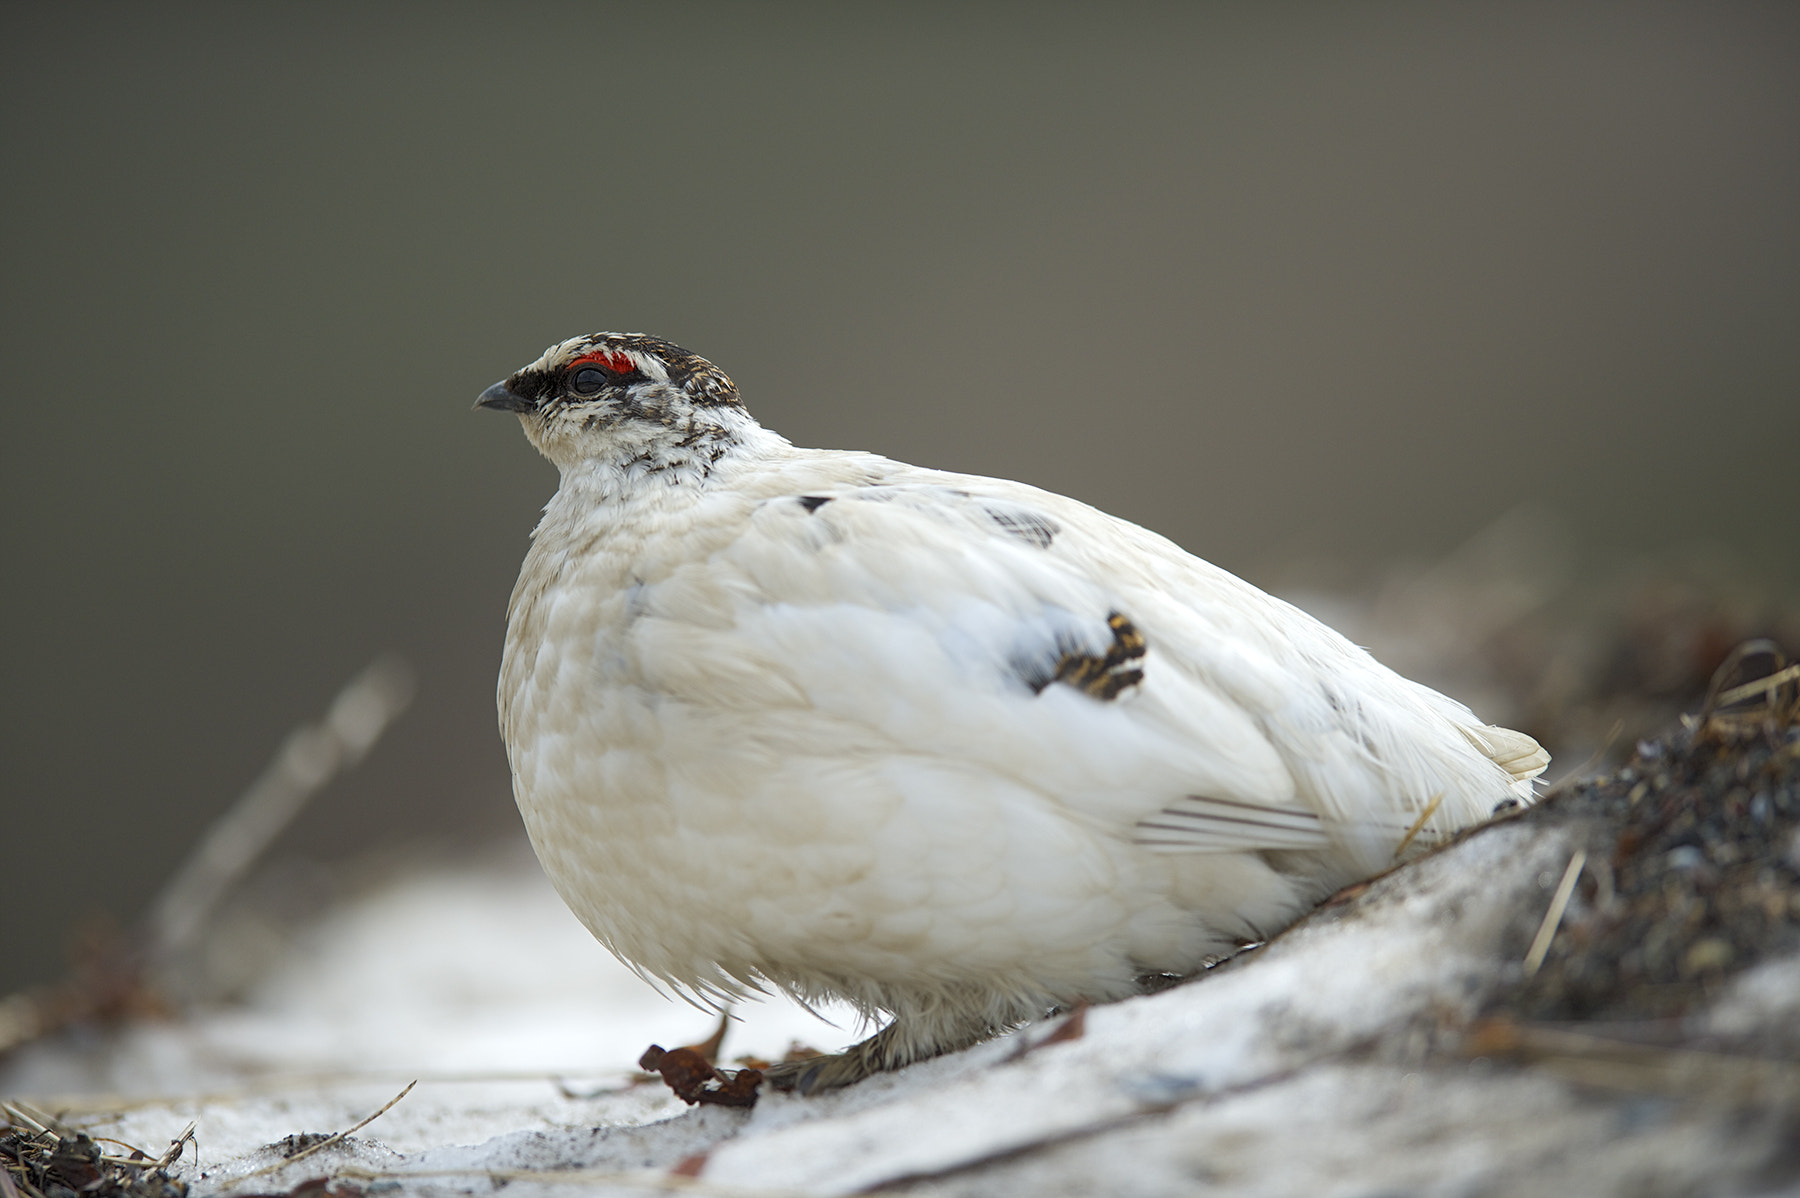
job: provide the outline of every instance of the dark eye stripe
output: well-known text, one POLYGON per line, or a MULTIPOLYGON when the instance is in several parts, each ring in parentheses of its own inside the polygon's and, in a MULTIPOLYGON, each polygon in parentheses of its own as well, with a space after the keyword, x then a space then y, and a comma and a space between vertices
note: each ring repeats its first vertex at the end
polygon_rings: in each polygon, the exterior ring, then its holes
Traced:
POLYGON ((591 366, 577 370, 571 380, 570 387, 573 392, 584 396, 597 394, 605 385, 607 376, 604 371, 591 366))

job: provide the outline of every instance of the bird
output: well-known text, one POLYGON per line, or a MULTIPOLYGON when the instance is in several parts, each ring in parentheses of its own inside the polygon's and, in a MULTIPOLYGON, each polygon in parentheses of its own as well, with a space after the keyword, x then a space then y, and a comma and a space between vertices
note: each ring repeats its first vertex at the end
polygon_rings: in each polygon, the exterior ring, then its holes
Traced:
POLYGON ((511 593, 498 687, 499 721, 521 819, 550 882, 598 941, 650 983, 714 1010, 759 993, 847 1003, 880 1031, 843 1051, 771 1067, 770 1085, 815 1094, 955 1050, 1060 1010, 1121 999, 1185 977, 1286 927, 1326 897, 1507 808, 1529 803, 1549 757, 1530 735, 1483 723, 1462 704, 1397 674, 1320 621, 1140 526, 1029 484, 913 466, 870 453, 798 448, 751 417, 730 377, 710 362, 657 336, 606 331, 564 340, 480 395, 476 407, 516 413, 527 438, 560 472, 511 593))

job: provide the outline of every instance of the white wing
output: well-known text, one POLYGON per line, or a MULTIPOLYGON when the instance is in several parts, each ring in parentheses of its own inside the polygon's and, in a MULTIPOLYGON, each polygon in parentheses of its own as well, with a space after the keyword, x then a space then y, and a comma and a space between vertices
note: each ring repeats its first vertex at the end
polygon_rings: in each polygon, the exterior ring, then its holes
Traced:
POLYGON ((1384 865, 1416 821, 1421 844, 1485 817, 1504 796, 1530 794, 1496 759, 1530 777, 1535 741, 1481 723, 1456 703, 1397 677, 1318 622, 1143 530, 1073 501, 1019 485, 899 467, 888 484, 798 491, 762 500, 740 531, 707 557, 645 587, 631 633, 635 658, 653 688, 693 703, 743 707, 755 733, 800 753, 829 741, 833 756, 920 759, 923 777, 935 770, 975 771, 1042 794, 1077 817, 1159 852, 1350 849, 1367 869, 1384 865))

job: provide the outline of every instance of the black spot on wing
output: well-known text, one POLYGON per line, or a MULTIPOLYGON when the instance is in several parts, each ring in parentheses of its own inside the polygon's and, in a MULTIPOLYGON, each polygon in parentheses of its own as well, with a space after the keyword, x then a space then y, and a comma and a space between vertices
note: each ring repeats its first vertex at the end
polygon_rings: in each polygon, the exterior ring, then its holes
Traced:
POLYGON ((1039 549, 1048 549, 1061 528, 1048 517, 1024 508, 1002 508, 986 507, 983 511, 1006 533, 1039 549))
POLYGON ((809 513, 815 513, 819 508, 832 501, 832 497, 807 495, 798 497, 798 501, 809 513))
POLYGON ((1064 662, 1083 655, 1087 652, 1077 637, 1069 633, 1059 633, 1048 651, 1022 652, 1014 655, 1008 663, 1013 673, 1035 694, 1040 694, 1057 679, 1064 662))
POLYGON ((1117 612, 1109 613, 1107 623, 1113 642, 1101 653, 1092 652, 1069 634, 1059 634, 1051 654, 1014 659, 1011 663, 1015 673, 1036 695, 1053 683, 1062 682, 1104 702, 1114 700, 1126 690, 1141 683, 1144 676, 1142 663, 1147 651, 1147 642, 1129 619, 1117 612))

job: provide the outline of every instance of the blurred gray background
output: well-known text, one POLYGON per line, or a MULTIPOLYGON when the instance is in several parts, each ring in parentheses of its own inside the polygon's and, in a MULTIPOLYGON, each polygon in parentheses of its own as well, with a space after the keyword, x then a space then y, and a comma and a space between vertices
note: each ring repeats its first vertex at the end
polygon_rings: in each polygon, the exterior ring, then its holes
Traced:
POLYGON ((476 392, 566 336, 601 329, 654 331, 705 355, 734 375, 753 413, 793 440, 1032 481, 1148 525, 1253 580, 1291 559, 1329 560, 1353 575, 1405 558, 1433 559, 1527 499, 1561 514, 1593 560, 1701 541, 1723 544, 1786 586, 1800 569, 1800 9, 1793 5, 705 5, 36 5, 0 6, 5 432, 0 448, 4 720, 0 722, 0 989, 58 974, 72 922, 99 911, 129 924, 203 827, 370 656, 392 646, 416 665, 419 701, 359 771, 322 795, 279 852, 329 858, 407 843, 493 840, 517 829, 491 705, 506 598, 537 510, 555 484, 509 418, 468 411, 476 392))

